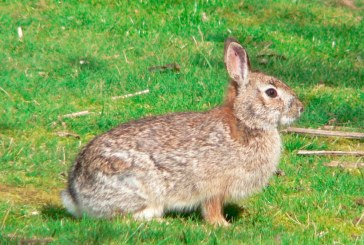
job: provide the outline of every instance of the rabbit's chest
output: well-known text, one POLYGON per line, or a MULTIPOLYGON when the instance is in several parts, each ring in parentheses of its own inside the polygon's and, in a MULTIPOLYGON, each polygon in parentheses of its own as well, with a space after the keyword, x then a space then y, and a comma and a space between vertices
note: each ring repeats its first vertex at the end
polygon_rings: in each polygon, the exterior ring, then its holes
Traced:
POLYGON ((245 171, 262 171, 267 168, 267 171, 278 164, 281 151, 281 143, 279 135, 273 135, 269 137, 265 137, 261 139, 253 140, 247 144, 240 144, 237 150, 238 152, 237 156, 239 157, 239 161, 243 162, 245 167, 246 167, 245 171))
POLYGON ((268 137, 260 141, 253 142, 249 145, 239 146, 235 149, 237 150, 236 158, 231 162, 230 179, 231 180, 227 187, 230 193, 230 196, 234 199, 242 198, 249 194, 259 191, 261 188, 267 185, 270 178, 276 170, 278 165, 281 151, 281 142, 278 134, 270 138, 268 137))

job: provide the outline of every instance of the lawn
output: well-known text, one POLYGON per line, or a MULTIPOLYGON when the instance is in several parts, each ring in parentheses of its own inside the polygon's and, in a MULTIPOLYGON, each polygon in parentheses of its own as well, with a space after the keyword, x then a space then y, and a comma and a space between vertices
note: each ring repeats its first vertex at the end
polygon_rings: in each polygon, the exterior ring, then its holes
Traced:
POLYGON ((123 122, 148 116, 184 111, 206 111, 222 103, 228 78, 223 61, 223 43, 226 37, 235 36, 248 51, 253 68, 278 77, 294 89, 305 105, 305 112, 295 126, 315 128, 332 127, 342 130, 364 132, 364 5, 362 1, 338 0, 213 1, 49 1, 3 0, 0 6, 0 244, 22 243, 87 244, 133 244, 137 243, 160 244, 364 244, 364 169, 331 168, 324 165, 333 160, 356 162, 364 162, 364 157, 311 157, 297 155, 297 150, 364 150, 363 140, 318 137, 290 134, 283 134, 284 148, 279 168, 284 172, 284 176, 275 176, 263 191, 238 203, 227 205, 225 209, 231 224, 229 228, 215 228, 204 223, 199 212, 167 214, 163 222, 137 222, 127 217, 108 220, 87 218, 73 219, 62 206, 59 194, 66 184, 68 170, 81 147, 95 136, 123 122), (150 70, 150 67, 176 63, 180 69, 150 70), (127 98, 111 99, 114 97, 146 90, 150 93, 127 98), (63 115, 88 110, 88 115, 70 117, 63 115), (65 138, 60 132, 71 133, 65 138))

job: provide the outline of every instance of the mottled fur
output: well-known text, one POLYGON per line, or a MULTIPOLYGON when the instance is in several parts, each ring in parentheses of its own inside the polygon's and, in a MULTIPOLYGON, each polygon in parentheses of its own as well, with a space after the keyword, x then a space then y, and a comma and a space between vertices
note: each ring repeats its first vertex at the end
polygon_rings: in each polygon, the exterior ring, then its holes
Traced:
POLYGON ((181 113, 149 118, 123 124, 93 139, 80 153, 69 175, 68 187, 62 194, 64 204, 69 211, 76 216, 84 214, 96 217, 111 217, 115 215, 131 214, 138 219, 148 219, 161 217, 167 210, 178 210, 191 209, 201 206, 203 215, 207 222, 219 225, 227 225, 221 210, 224 202, 243 198, 259 190, 267 184, 270 177, 276 170, 281 150, 281 141, 277 129, 277 125, 289 123, 300 116, 303 106, 289 87, 277 79, 260 73, 251 72, 248 56, 240 44, 233 39, 227 39, 225 46, 225 59, 226 67, 231 79, 224 106, 202 113, 181 113), (272 98, 265 92, 271 88, 277 92, 277 96, 272 98))

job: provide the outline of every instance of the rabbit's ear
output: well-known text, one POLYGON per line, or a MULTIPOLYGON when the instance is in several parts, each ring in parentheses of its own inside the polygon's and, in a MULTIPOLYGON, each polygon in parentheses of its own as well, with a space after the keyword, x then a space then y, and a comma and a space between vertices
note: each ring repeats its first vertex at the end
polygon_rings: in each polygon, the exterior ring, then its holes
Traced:
POLYGON ((231 78, 240 86, 246 85, 248 81, 247 79, 249 70, 250 68, 250 64, 248 56, 245 50, 235 39, 229 38, 225 41, 225 50, 224 59, 226 67, 227 70, 230 77, 231 78))

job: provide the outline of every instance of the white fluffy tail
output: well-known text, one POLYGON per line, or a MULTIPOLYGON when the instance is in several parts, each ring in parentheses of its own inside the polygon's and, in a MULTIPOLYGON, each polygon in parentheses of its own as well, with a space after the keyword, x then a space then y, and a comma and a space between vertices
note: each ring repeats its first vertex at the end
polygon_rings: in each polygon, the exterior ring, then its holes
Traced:
POLYGON ((68 212, 77 217, 80 216, 78 207, 77 206, 75 203, 68 190, 65 190, 61 192, 61 196, 63 204, 68 211, 68 212))

